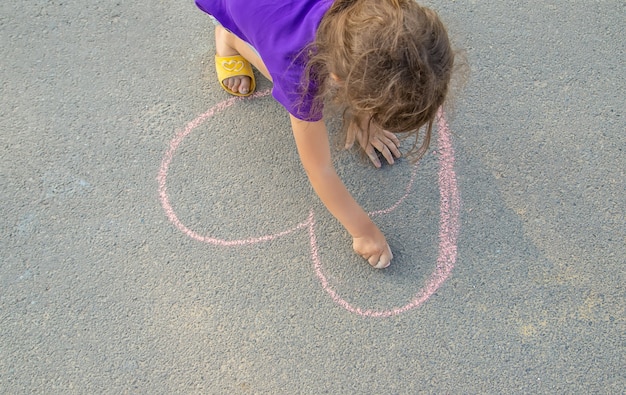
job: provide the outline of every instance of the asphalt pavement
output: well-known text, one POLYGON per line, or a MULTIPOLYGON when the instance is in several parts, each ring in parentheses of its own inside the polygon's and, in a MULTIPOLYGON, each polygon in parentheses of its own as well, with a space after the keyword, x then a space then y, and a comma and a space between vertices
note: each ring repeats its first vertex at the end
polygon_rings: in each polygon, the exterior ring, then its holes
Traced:
MULTIPOLYGON (((387 235, 395 256, 392 267, 379 272, 352 253, 349 236, 314 195, 299 162, 286 113, 268 94, 271 84, 259 76, 257 97, 234 100, 218 86, 213 67, 213 24, 191 1, 143 3, 27 0, 0 4, 0 243, 0 393, 13 394, 201 394, 623 394, 626 387, 626 182, 626 55, 626 2, 622 1, 430 1, 446 23, 457 46, 465 51, 472 73, 440 121, 428 154, 414 167, 406 159, 377 171, 353 152, 333 151, 340 177, 387 235)), ((339 124, 331 119, 328 124, 334 138, 339 124)))

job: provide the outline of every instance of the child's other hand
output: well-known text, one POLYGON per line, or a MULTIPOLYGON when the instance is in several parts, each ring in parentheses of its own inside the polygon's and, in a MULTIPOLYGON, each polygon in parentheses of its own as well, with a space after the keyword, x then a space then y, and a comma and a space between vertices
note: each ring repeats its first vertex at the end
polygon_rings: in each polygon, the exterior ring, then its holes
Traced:
POLYGON ((393 259, 393 255, 388 244, 387 243, 385 238, 379 230, 376 235, 373 236, 353 237, 353 248, 356 253, 368 261, 369 264, 375 268, 380 269, 388 267, 393 259))
POLYGON ((376 151, 380 152, 389 164, 394 164, 394 158, 398 158, 402 155, 399 149, 400 142, 396 135, 391 132, 384 130, 372 123, 370 125, 369 136, 357 123, 352 123, 348 128, 346 142, 346 149, 351 148, 356 140, 360 145, 376 168, 381 168, 381 163, 376 151))

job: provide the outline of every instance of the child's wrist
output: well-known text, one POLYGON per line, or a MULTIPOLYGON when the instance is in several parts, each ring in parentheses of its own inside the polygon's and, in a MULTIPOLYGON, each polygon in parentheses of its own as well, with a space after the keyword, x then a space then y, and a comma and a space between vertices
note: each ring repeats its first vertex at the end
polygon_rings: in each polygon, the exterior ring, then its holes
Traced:
POLYGON ((373 221, 368 217, 367 220, 352 229, 347 229, 349 233, 353 239, 369 236, 371 237, 377 233, 380 233, 380 231, 373 221))

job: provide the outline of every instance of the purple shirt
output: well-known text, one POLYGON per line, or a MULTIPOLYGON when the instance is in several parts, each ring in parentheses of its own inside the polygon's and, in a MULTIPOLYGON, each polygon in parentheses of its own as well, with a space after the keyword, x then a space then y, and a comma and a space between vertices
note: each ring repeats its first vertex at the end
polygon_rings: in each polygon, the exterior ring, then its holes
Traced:
POLYGON ((322 17, 332 4, 332 0, 194 0, 200 9, 216 18, 224 27, 254 47, 264 62, 273 80, 272 94, 287 110, 291 114, 297 118, 309 121, 316 121, 322 118, 322 113, 312 111, 312 98, 317 86, 312 80, 307 91, 311 92, 303 97, 302 81, 306 60, 301 51, 314 40, 317 29, 322 17))

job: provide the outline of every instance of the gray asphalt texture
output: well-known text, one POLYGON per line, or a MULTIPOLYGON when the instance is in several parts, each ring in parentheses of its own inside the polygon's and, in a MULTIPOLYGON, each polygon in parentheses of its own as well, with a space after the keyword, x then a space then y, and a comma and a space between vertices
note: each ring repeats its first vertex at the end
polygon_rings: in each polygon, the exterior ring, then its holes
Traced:
MULTIPOLYGON (((159 199, 157 175, 171 140, 190 121, 227 98, 214 77, 212 22, 190 2, 106 2, 25 0, 0 4, 0 153, 0 392, 10 394, 174 393, 377 394, 449 393, 522 394, 621 394, 626 387, 625 194, 626 3, 622 1, 448 1, 431 4, 447 24, 457 45, 466 50, 472 74, 449 116, 462 207, 457 262, 451 276, 424 305, 390 318, 363 318, 344 309, 327 296, 315 274, 305 228, 269 242, 233 248, 208 244, 190 238, 169 221, 159 199)), ((439 209, 436 144, 420 164, 414 189, 405 203, 389 215, 377 218, 397 255, 392 268, 376 272, 352 254, 348 235, 320 204, 299 164, 285 111, 270 97, 242 101, 208 119, 182 142, 171 163, 167 184, 171 203, 182 222, 196 232, 226 240, 276 233, 302 222, 313 209, 321 260, 333 286, 343 297, 364 308, 383 309, 402 305, 424 285, 437 260, 439 209)), ((404 161, 379 171, 359 160, 356 152, 335 152, 338 171, 367 211, 379 209, 402 194, 412 168, 404 161)), ((269 82, 258 78, 259 92, 270 88, 269 82)))

